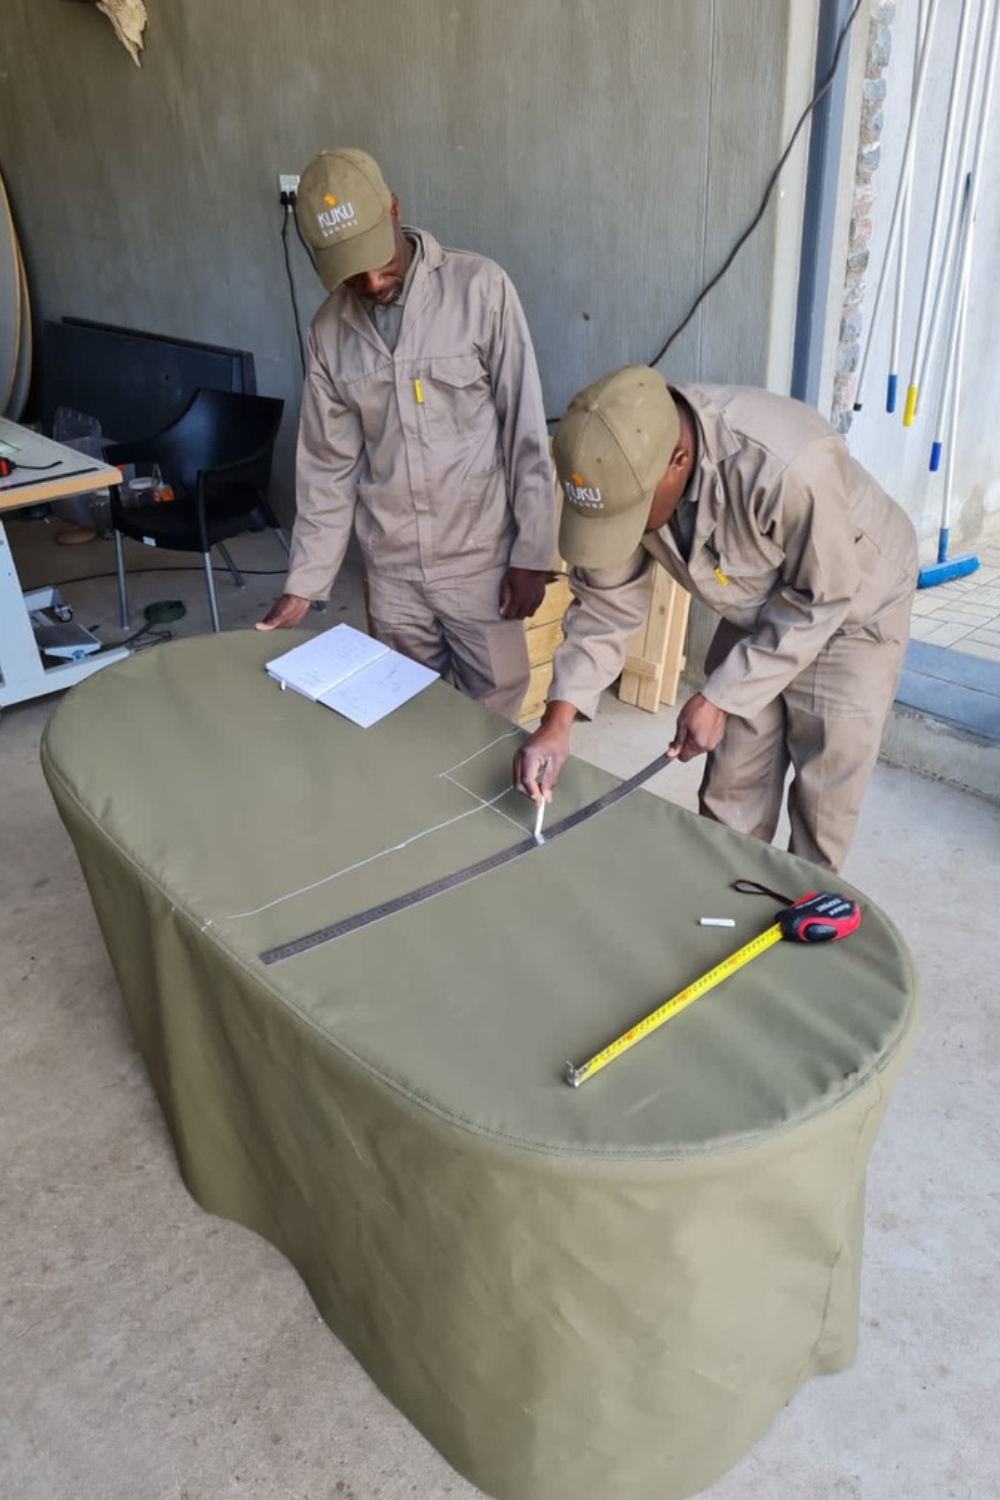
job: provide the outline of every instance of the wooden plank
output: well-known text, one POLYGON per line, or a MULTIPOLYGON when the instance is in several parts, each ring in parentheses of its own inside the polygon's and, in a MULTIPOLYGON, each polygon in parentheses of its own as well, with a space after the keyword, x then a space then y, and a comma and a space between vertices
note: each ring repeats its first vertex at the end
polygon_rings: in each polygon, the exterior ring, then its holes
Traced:
POLYGON ((20 340, 22 334, 24 310, 22 305, 18 253, 18 241, 3 181, 0 178, 0 414, 14 415, 13 411, 8 412, 8 406, 17 370, 20 340))
POLYGON ((683 646, 689 597, 662 568, 657 568, 647 619, 632 638, 619 686, 619 699, 649 712, 657 712, 661 701, 675 702, 679 677, 683 664, 683 646))
POLYGON ((685 643, 691 595, 676 585, 674 606, 671 616, 663 675, 661 685, 661 703, 672 705, 677 701, 680 677, 686 664, 685 643))
POLYGON ((573 597, 568 581, 563 575, 554 578, 548 583, 543 600, 535 614, 525 622, 527 628, 529 629, 555 621, 561 621, 573 597))
POLYGON ((673 582, 662 568, 656 568, 653 589, 646 621, 635 633, 630 644, 619 688, 619 700, 652 712, 658 711, 674 588, 673 582))
POLYGON ((525 630, 525 637, 528 650, 529 663, 533 666, 552 659, 563 638, 562 622, 561 617, 546 624, 525 630))
POLYGON ((531 671, 528 685, 519 716, 519 722, 523 724, 540 717, 545 708, 546 698, 553 674, 553 662, 549 661, 534 666, 531 671))

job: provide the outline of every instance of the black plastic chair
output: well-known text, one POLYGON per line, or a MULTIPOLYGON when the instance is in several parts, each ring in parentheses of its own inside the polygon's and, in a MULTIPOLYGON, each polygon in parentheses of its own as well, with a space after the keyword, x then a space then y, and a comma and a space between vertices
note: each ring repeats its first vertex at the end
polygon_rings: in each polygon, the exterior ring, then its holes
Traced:
POLYGON ((273 530, 286 554, 289 547, 266 497, 270 477, 273 449, 284 405, 280 399, 199 388, 186 408, 170 426, 147 438, 105 445, 105 460, 116 467, 157 465, 164 483, 174 489, 173 501, 124 506, 120 485, 110 489, 111 522, 115 539, 121 626, 129 625, 122 537, 167 549, 200 553, 204 564, 213 631, 221 630, 212 569, 211 548, 217 547, 238 588, 245 583, 223 542, 245 531, 273 530))

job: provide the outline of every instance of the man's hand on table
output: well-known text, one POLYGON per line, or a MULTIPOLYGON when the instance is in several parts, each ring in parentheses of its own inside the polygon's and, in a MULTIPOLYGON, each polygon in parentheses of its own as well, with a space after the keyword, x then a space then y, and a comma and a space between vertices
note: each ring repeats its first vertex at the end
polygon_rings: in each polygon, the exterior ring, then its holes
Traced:
POLYGON ((578 713, 574 706, 558 699, 548 705, 539 728, 522 743, 514 758, 513 777, 515 788, 530 798, 538 807, 542 802, 551 803, 552 793, 569 750, 570 727, 578 713))
POLYGON ((725 729, 726 713, 707 700, 702 694, 697 693, 686 701, 679 712, 674 737, 666 751, 667 757, 686 762, 712 750, 720 743, 725 729))
POLYGON ((281 628, 290 628, 300 623, 309 609, 311 601, 292 594, 283 594, 272 606, 264 618, 256 623, 255 629, 266 631, 281 628))
POLYGON ((547 577, 547 571, 512 567, 507 570, 501 585, 498 611, 501 618, 519 620, 527 619, 537 611, 544 597, 547 577))

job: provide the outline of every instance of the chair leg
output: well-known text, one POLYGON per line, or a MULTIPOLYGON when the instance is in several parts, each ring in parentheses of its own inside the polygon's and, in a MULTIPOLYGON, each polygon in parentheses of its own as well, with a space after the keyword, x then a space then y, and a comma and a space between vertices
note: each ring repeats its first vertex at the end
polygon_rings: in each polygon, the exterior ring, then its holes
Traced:
POLYGON ((286 556, 290 556, 290 546, 283 531, 275 526, 272 530, 286 556))
POLYGON ((121 628, 126 629, 129 624, 129 617, 122 535, 114 529, 114 537, 116 557, 116 566, 120 621, 121 628))
POLYGON ((211 554, 207 552, 202 554, 209 600, 209 605, 213 631, 219 634, 221 630, 213 574, 211 554))
POLYGON ((233 560, 228 550, 222 542, 216 544, 219 552, 231 575, 237 588, 245 588, 245 580, 233 560))

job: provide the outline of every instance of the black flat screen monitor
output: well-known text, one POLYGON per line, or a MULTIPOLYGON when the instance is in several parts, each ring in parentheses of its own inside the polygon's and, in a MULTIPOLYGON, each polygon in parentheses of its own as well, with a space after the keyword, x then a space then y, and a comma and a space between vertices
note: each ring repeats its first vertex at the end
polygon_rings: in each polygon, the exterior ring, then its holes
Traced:
POLYGON ((119 442, 152 435, 171 423, 199 387, 251 394, 257 393, 252 353, 70 317, 43 323, 41 398, 42 431, 51 435, 54 412, 61 406, 99 419, 103 434, 119 442))

